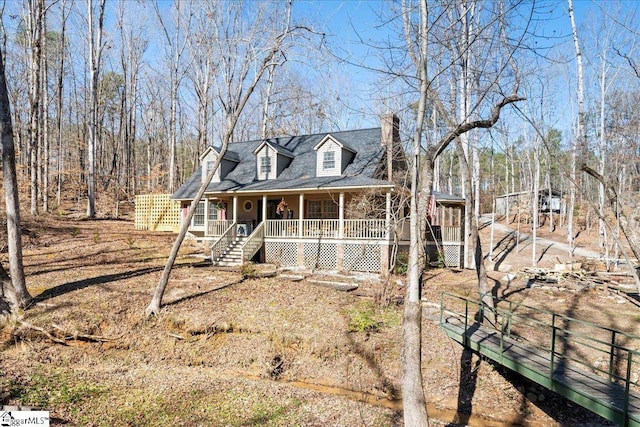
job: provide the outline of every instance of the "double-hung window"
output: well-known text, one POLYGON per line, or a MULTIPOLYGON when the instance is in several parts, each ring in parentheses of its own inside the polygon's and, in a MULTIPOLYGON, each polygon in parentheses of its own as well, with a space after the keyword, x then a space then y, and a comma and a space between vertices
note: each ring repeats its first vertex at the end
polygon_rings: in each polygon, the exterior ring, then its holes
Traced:
POLYGON ((203 201, 199 202, 196 208, 193 218, 193 226, 197 227, 201 227, 205 225, 205 203, 206 202, 203 201))
POLYGON ((335 169, 335 151, 325 151, 323 155, 323 170, 330 170, 335 169))
POLYGON ((261 174, 266 175, 268 175, 271 171, 271 160, 269 156, 262 156, 261 159, 260 170, 261 174))
POLYGON ((207 161, 206 164, 206 173, 208 174, 214 167, 216 162, 214 161, 207 161))

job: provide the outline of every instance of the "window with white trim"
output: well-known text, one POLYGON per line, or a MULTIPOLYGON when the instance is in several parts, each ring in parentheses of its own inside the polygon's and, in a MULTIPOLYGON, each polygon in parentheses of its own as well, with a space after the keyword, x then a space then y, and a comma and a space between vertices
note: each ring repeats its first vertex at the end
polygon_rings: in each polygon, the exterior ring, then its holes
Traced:
POLYGON ((214 167, 216 162, 214 161, 207 161, 206 164, 206 173, 208 174, 214 167))
POLYGON ((205 220, 205 203, 204 201, 200 201, 197 206, 193 217, 193 226, 204 226, 205 220))
POLYGON ((261 158, 260 171, 261 174, 268 175, 271 171, 271 160, 269 156, 262 156, 261 158))
POLYGON ((325 151, 323 155, 323 170, 328 170, 335 169, 335 151, 325 151))
POLYGON ((307 217, 311 219, 338 219, 338 205, 332 200, 309 200, 307 206, 307 217))

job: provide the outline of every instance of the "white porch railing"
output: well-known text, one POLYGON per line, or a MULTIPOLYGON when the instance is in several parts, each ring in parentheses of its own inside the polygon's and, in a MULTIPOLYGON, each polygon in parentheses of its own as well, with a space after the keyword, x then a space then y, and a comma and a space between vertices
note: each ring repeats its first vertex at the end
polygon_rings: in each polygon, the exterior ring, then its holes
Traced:
POLYGON ((344 220, 345 225, 344 236, 345 238, 356 239, 384 239, 387 235, 387 228, 386 221, 382 219, 350 219, 348 220, 344 220))
POLYGON ((335 219, 307 219, 303 220, 302 237, 306 238, 309 237, 338 238, 339 236, 339 220, 335 219))
POLYGON ((344 226, 341 234, 340 223, 339 219, 307 219, 301 220, 296 219, 292 220, 270 220, 266 221, 265 232, 265 237, 280 237, 325 238, 336 239, 340 238, 349 239, 379 240, 386 238, 386 221, 382 219, 345 219, 343 222, 344 226), (302 225, 302 233, 300 233, 300 222, 302 225))
POLYGON ((267 220, 266 223, 264 235, 267 237, 298 237, 299 224, 299 220, 267 220))
MULTIPOLYGON (((291 220, 267 220, 265 225, 264 236, 270 238, 277 237, 300 238, 325 238, 336 239, 340 238, 349 239, 378 240, 385 239, 387 235, 387 227, 385 219, 347 219, 343 220, 344 227, 340 236, 340 221, 336 219, 302 219, 302 234, 299 233, 301 222, 297 219, 291 220)), ((453 226, 435 226, 434 231, 438 241, 447 242, 461 242, 462 237, 460 228, 453 226)), ((397 224, 397 230, 399 234, 399 240, 409 240, 409 220, 397 224)), ((394 238, 390 228, 390 239, 394 238)))
POLYGON ((460 227, 445 226, 441 226, 442 240, 444 242, 461 242, 460 227))
POLYGON ((208 221, 207 228, 207 236, 222 236, 229 228, 233 224, 233 220, 214 220, 208 221))
POLYGON ((229 247, 236 239, 236 223, 231 220, 231 224, 214 243, 211 247, 211 259, 213 263, 218 259, 223 256, 229 247))

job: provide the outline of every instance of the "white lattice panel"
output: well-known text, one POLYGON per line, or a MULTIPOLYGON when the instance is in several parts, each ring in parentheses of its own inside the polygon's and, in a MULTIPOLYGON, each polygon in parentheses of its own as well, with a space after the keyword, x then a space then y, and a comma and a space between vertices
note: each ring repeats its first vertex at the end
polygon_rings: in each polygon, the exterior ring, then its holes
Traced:
POLYGON ((267 263, 275 264, 288 267, 297 266, 297 244, 293 242, 265 242, 265 255, 267 263))
POLYGON ((337 245, 325 243, 320 244, 316 243, 304 243, 304 263, 306 268, 333 269, 337 268, 337 245))
POLYGON ((461 245, 443 245, 444 258, 444 262, 447 267, 461 267, 461 245))
POLYGON ((344 249, 344 269, 349 271, 381 272, 381 248, 379 245, 367 244, 345 244, 344 249))

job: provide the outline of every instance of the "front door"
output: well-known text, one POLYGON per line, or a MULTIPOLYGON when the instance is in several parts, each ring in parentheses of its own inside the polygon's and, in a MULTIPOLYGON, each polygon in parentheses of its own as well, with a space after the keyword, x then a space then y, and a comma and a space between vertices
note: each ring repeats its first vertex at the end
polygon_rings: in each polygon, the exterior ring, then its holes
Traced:
MULTIPOLYGON (((274 199, 276 200, 267 200, 267 210, 266 208, 267 219, 277 219, 276 211, 277 207, 281 200, 274 199)), ((257 223, 262 222, 262 214, 263 210, 262 208, 263 204, 263 200, 259 198, 258 202, 257 215, 257 223)))

